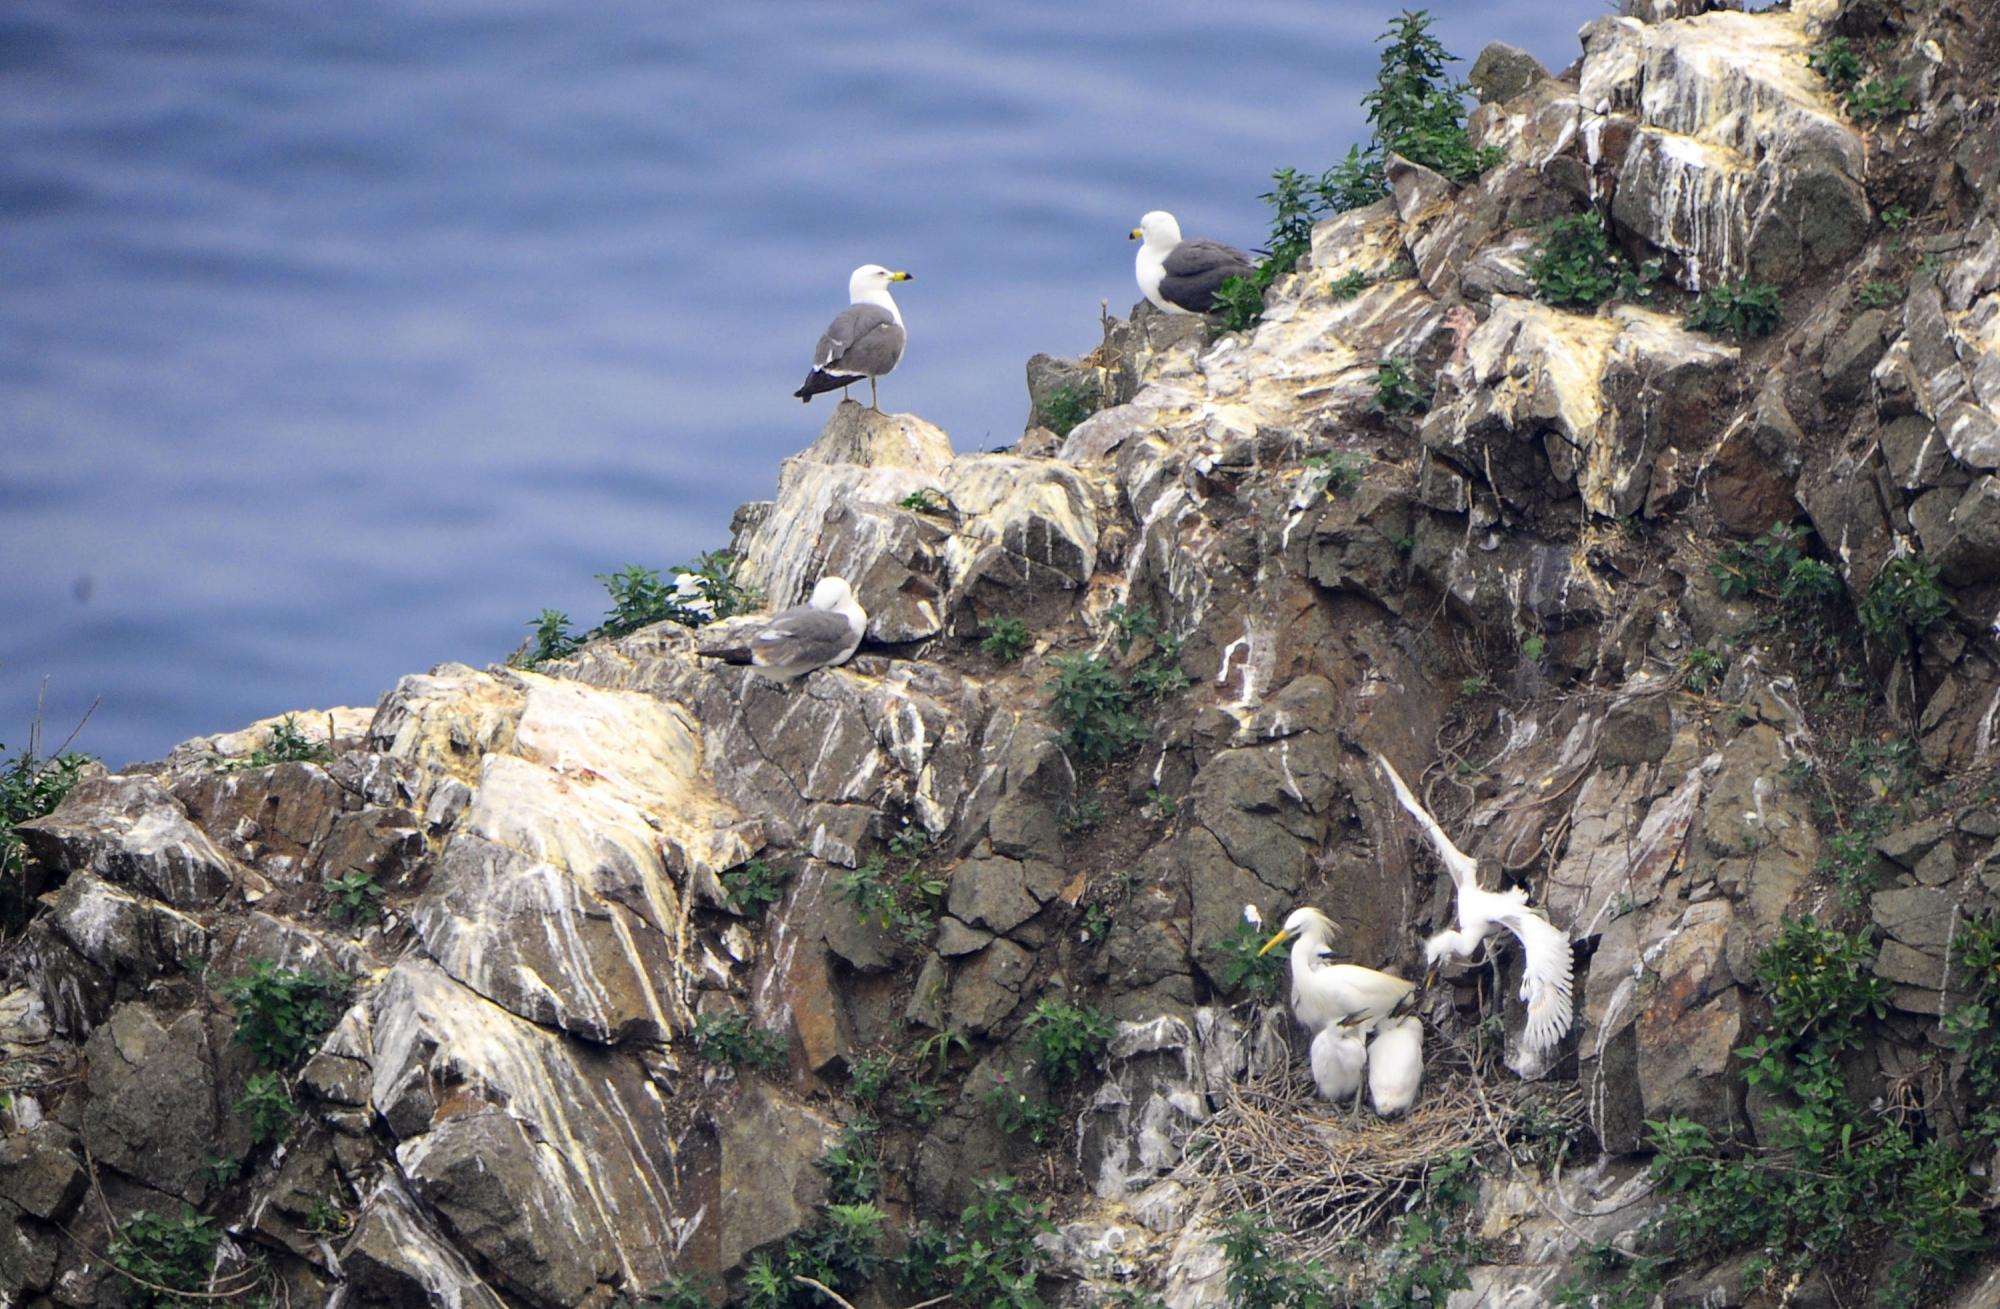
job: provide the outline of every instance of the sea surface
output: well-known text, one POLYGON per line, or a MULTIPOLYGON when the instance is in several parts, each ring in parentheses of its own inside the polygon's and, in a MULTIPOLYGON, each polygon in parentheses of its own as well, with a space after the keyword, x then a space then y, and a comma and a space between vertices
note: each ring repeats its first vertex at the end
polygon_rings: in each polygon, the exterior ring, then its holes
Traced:
MULTIPOLYGON (((1259 243, 1272 168, 1324 169, 1367 133, 1361 109, 1394 0, 977 4, 511 0, 13 1, 0 10, 0 673, 0 744, 18 751, 40 713, 43 749, 74 741, 115 764, 163 755, 175 742, 286 710, 373 702, 402 675, 448 661, 501 661, 545 606, 590 626, 605 608, 596 576, 632 563, 663 568, 725 544, 732 507, 772 493, 778 460, 811 442, 832 405, 790 398, 856 264, 877 261, 916 275, 898 291, 911 343, 882 400, 940 424, 961 451, 1011 444, 1026 418, 1023 364, 1032 352, 1076 353, 1096 344, 1100 303, 1122 314, 1137 297, 1126 234, 1148 208, 1176 211, 1188 234, 1259 243)), ((1607 11, 1605 0, 1516 5, 1440 0, 1429 6, 1462 74, 1486 40, 1510 40, 1557 70, 1577 57, 1576 28, 1607 11)))

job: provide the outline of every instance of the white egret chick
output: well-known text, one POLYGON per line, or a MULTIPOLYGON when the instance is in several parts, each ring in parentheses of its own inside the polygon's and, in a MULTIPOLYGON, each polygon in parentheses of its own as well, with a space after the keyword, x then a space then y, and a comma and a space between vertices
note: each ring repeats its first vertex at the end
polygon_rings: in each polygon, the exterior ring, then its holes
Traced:
POLYGON ((1330 1025, 1345 1023, 1371 1024, 1388 1015, 1395 1006, 1414 989, 1414 984, 1400 977, 1356 965, 1331 963, 1327 956, 1335 924, 1324 913, 1310 906, 1295 909, 1259 953, 1265 953, 1289 937, 1295 939, 1290 956, 1293 1013, 1303 1027, 1316 1034, 1330 1025))
POLYGON ((1559 1044, 1572 1023, 1572 956, 1569 938, 1538 909, 1528 907, 1526 892, 1519 888, 1491 892, 1478 885, 1476 861, 1457 849, 1387 761, 1378 753, 1376 759, 1389 779, 1401 805, 1422 827, 1455 882, 1457 927, 1436 933, 1425 944, 1426 963, 1433 975, 1445 957, 1467 957, 1503 926, 1520 941, 1526 957, 1519 997, 1528 1010, 1521 1045, 1531 1059, 1540 1060, 1559 1044))
POLYGON ((1420 1021, 1414 1015, 1387 1019, 1380 1024, 1367 1050, 1367 1076, 1370 1101, 1376 1113, 1385 1118, 1398 1116, 1408 1111, 1416 1102, 1423 1074, 1422 1029, 1420 1021))
POLYGON ((1357 1116, 1368 1056, 1365 1040, 1365 1028, 1357 1025, 1334 1024, 1322 1029, 1311 1041, 1309 1062, 1316 1087, 1323 1098, 1335 1104, 1350 1102, 1354 1108, 1349 1120, 1357 1116))

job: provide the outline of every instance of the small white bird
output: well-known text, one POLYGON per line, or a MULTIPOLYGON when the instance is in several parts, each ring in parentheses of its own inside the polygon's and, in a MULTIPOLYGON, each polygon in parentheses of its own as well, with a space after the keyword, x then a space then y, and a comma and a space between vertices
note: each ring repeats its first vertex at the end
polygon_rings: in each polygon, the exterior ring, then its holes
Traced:
POLYGON ((849 284, 850 306, 834 318, 815 346, 811 371, 794 396, 808 403, 814 395, 835 389, 843 390, 865 377, 870 384, 871 407, 880 412, 876 396, 876 379, 893 371, 902 356, 908 339, 901 313, 888 288, 894 282, 911 280, 912 274, 869 263, 852 271, 849 284))
POLYGON ((1316 1087, 1323 1098, 1335 1104, 1351 1102, 1353 1109, 1352 1117, 1357 1116, 1368 1056, 1363 1026, 1334 1024, 1322 1029, 1311 1041, 1309 1060, 1316 1087))
POLYGON ((1367 1076, 1370 1101, 1378 1117, 1394 1117, 1408 1111, 1416 1102, 1423 1074, 1422 1027, 1416 1016, 1389 1018, 1380 1024, 1367 1050, 1367 1076))
POLYGON ((1396 1005, 1414 989, 1414 984, 1400 977, 1356 965, 1331 963, 1327 955, 1335 925, 1324 913, 1310 906, 1295 909, 1259 952, 1264 954, 1289 937, 1296 938, 1290 956, 1293 1013, 1303 1027, 1315 1034, 1334 1024, 1371 1024, 1387 1016, 1396 1005))
POLYGON ((1527 1021, 1522 1034, 1522 1048, 1537 1060, 1559 1045, 1572 1023, 1572 956, 1569 938, 1538 909, 1528 907, 1526 892, 1519 887, 1493 892, 1478 886, 1476 861, 1458 849, 1380 753, 1375 756, 1404 808, 1421 826, 1455 882, 1458 927, 1436 933, 1425 944, 1426 963, 1433 975, 1444 958, 1469 956, 1503 926, 1519 940, 1526 956, 1519 996, 1527 1008, 1527 1021))
POLYGON ((1135 276, 1144 296, 1167 314, 1194 314, 1211 312, 1215 292, 1231 277, 1251 278, 1256 273, 1256 260, 1240 249, 1209 239, 1183 240, 1177 219, 1169 212, 1155 210, 1144 215, 1139 226, 1131 231, 1131 239, 1144 239, 1135 259, 1135 276))
POLYGON ((749 640, 753 670, 772 681, 787 682, 817 668, 840 665, 854 654, 865 632, 867 616, 844 579, 830 576, 819 579, 806 605, 791 607, 771 617, 749 640))

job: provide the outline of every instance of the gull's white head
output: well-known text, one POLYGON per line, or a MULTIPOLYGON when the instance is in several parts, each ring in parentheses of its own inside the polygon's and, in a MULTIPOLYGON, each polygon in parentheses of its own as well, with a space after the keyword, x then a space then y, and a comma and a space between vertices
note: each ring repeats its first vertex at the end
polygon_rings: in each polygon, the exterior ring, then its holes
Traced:
POLYGON ((1131 231, 1131 239, 1143 239, 1146 246, 1160 250, 1170 249, 1182 241, 1181 231, 1177 221, 1171 213, 1155 210, 1144 215, 1139 226, 1131 231))
POLYGON ((856 268, 850 276, 849 293, 851 301, 860 302, 869 296, 884 293, 892 283, 911 280, 912 275, 905 271, 892 271, 879 264, 868 264, 856 268))
POLYGON ((853 595, 849 584, 842 578, 835 576, 825 576, 818 581, 810 595, 808 603, 812 608, 826 610, 839 608, 853 601, 853 595))

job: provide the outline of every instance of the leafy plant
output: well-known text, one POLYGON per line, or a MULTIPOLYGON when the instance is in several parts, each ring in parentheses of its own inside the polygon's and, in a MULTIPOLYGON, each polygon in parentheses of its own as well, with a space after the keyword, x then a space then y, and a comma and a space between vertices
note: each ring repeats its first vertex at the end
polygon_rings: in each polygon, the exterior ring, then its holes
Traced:
POLYGON ((1662 264, 1657 258, 1635 266, 1612 247, 1602 216, 1595 211, 1553 219, 1543 227, 1540 241, 1531 252, 1526 269, 1539 297, 1550 304, 1594 306, 1608 299, 1638 301, 1652 298, 1651 286, 1661 276, 1662 264))
POLYGON ((1080 939, 1086 943, 1101 943, 1109 934, 1114 922, 1112 914, 1104 904, 1094 903, 1085 907, 1080 928, 1080 939))
POLYGON ((297 970, 278 966, 272 959, 251 959, 244 975, 221 983, 220 992, 235 1005, 237 1013, 234 1039, 248 1048, 266 1069, 284 1069, 312 1050, 332 1025, 348 992, 347 979, 313 970, 297 970))
POLYGON ((1031 643, 1024 621, 1009 617, 996 617, 989 622, 980 643, 983 652, 1000 664, 1011 664, 1020 659, 1031 643))
POLYGON ((1061 821, 1065 831, 1071 833, 1086 832, 1095 828, 1102 822, 1106 815, 1103 803, 1094 796, 1080 796, 1065 807, 1061 821))
POLYGON ((1360 485, 1371 463, 1369 457, 1357 451, 1340 451, 1306 457, 1303 463, 1319 483, 1318 490, 1331 498, 1349 494, 1360 485))
POLYGON ((1919 555, 1906 555, 1890 560, 1876 577, 1858 610, 1862 627, 1897 652, 1907 650, 1917 640, 1951 614, 1951 602, 1937 583, 1938 565, 1919 555))
POLYGON ((26 883, 26 847, 16 830, 17 825, 52 813, 78 781, 84 769, 94 762, 88 755, 63 751, 50 758, 39 758, 32 748, 26 748, 0 767, 0 924, 12 930, 24 924, 30 906, 26 883))
POLYGON ((1874 308, 1894 303, 1902 298, 1902 291, 1891 283, 1880 281, 1868 281, 1860 290, 1857 297, 1859 303, 1865 308, 1874 308))
POLYGON ((740 1013, 711 1013, 697 1016, 690 1033, 695 1050, 703 1061, 773 1073, 781 1070, 789 1063, 789 1046, 782 1034, 753 1026, 749 1017, 740 1013))
POLYGON ((1060 437, 1067 437, 1075 427, 1098 410, 1102 400, 1100 388, 1093 382, 1079 384, 1067 384, 1054 388, 1040 405, 1041 424, 1060 437))
POLYGON ((1492 689, 1492 682, 1490 677, 1484 674, 1474 674, 1461 679, 1460 688, 1461 694, 1468 696, 1477 696, 1485 694, 1492 689))
POLYGON ((1056 655, 1049 661, 1057 675, 1048 685, 1053 697, 1052 710, 1064 729, 1060 738, 1065 746, 1091 760, 1106 762, 1136 745, 1148 735, 1145 725, 1131 711, 1132 695, 1112 669, 1094 654, 1056 655))
POLYGON ((1445 75, 1446 66, 1456 60, 1430 32, 1430 16, 1422 10, 1403 12, 1380 38, 1385 43, 1375 88, 1362 99, 1374 131, 1374 151, 1378 159, 1394 153, 1458 182, 1468 181, 1500 162, 1505 153, 1496 147, 1473 148, 1467 136, 1463 99, 1465 88, 1445 75))
POLYGON ((242 1174, 244 1161, 241 1157, 210 1154, 205 1157, 201 1172, 204 1183, 210 1191, 221 1191, 233 1184, 242 1174))
POLYGON ((582 647, 584 640, 570 629, 570 616, 555 608, 545 608, 530 624, 532 644, 530 648, 516 655, 509 661, 513 666, 532 670, 547 662, 567 657, 582 647))
POLYGON ((897 502, 898 507, 910 512, 928 514, 942 513, 948 507, 942 498, 942 493, 934 488, 923 488, 910 493, 897 502))
POLYGON ((1884 209, 1878 215, 1883 225, 1891 231, 1900 231, 1908 225, 1912 216, 1911 211, 1904 205, 1895 205, 1884 209))
POLYGON ((128 1303, 137 1306, 193 1306, 208 1303, 211 1298, 201 1293, 212 1271, 221 1234, 210 1219, 185 1206, 179 1218, 165 1218, 144 1210, 127 1219, 112 1238, 107 1253, 110 1266, 131 1281, 128 1303), (184 1297, 173 1292, 192 1293, 184 1297))
MULTIPOLYGON (((961 1214, 958 1230, 925 1238, 922 1257, 932 1264, 935 1279, 930 1285, 949 1289, 957 1303, 995 1309, 1042 1309, 1036 1288, 1037 1236, 1054 1230, 1043 1207, 1019 1194, 1013 1179, 1004 1176, 975 1182, 975 1198, 961 1214)), ((909 1277, 915 1270, 906 1265, 900 1276, 909 1277)), ((920 1246, 913 1236, 912 1248, 920 1246)))
POLYGON ((802 1309, 823 1304, 817 1293, 796 1279, 804 1275, 838 1290, 862 1283, 875 1275, 881 1265, 880 1246, 887 1215, 870 1203, 835 1204, 825 1206, 812 1226, 788 1238, 776 1252, 759 1252, 745 1265, 744 1302, 750 1309, 802 1309))
POLYGON ((1182 642, 1179 637, 1163 635, 1156 638, 1154 652, 1133 671, 1132 690, 1149 699, 1163 699, 1188 688, 1191 683, 1180 663, 1182 642))
POLYGON ((930 1064, 933 1068, 933 1077, 943 1077, 953 1056, 957 1054, 971 1055, 972 1049, 970 1042, 963 1032, 955 1028, 949 1028, 932 1033, 919 1042, 915 1049, 915 1057, 920 1064, 930 1064))
POLYGON ((314 1199, 300 1225, 306 1232, 321 1235, 338 1235, 352 1229, 354 1218, 339 1207, 337 1200, 327 1196, 321 1196, 314 1199))
POLYGON ((1261 1215, 1252 1210, 1238 1209, 1225 1220, 1217 1242, 1223 1251, 1227 1294, 1234 1309, 1332 1309, 1336 1302, 1329 1291, 1333 1280, 1317 1261, 1296 1262, 1282 1257, 1275 1245, 1274 1234, 1261 1215))
POLYGON ((1686 328, 1717 335, 1728 334, 1740 339, 1765 336, 1775 330, 1782 318, 1777 287, 1767 283, 1751 283, 1747 278, 1717 285, 1699 295, 1685 320, 1686 328))
POLYGON ((1912 112, 1913 106, 1906 92, 1908 78, 1901 76, 1871 78, 1849 89, 1843 96, 1843 107, 1851 118, 1864 122, 1878 122, 1912 112))
MULTIPOLYGON (((1269 283, 1260 286, 1261 275, 1248 278, 1233 276, 1224 281, 1211 297, 1211 311, 1216 317, 1222 330, 1229 332, 1250 330, 1261 321, 1264 293, 1269 283)), ((1267 260, 1259 266, 1259 274, 1271 264, 1267 260)))
POLYGON ((762 603, 762 594, 737 579, 739 561, 727 550, 700 554, 692 564, 673 567, 671 582, 664 580, 658 570, 629 565, 615 573, 596 575, 605 588, 612 606, 592 636, 620 637, 662 620, 693 628, 750 611, 762 603))
POLYGON ((215 768, 219 772, 232 772, 261 768, 287 762, 304 762, 323 763, 333 759, 333 752, 327 744, 310 739, 300 730, 293 715, 287 714, 271 727, 267 743, 243 758, 220 761, 215 768))
POLYGON ((1158 623, 1149 606, 1120 604, 1109 607, 1105 616, 1116 630, 1118 650, 1121 656, 1128 654, 1135 642, 1156 640, 1160 632, 1158 623))
POLYGON ((1241 991, 1258 1002, 1271 1003, 1281 995, 1288 972, 1288 955, 1282 952, 1261 953, 1265 940, 1260 930, 1247 921, 1239 920, 1230 935, 1216 944, 1223 961, 1218 965, 1216 979, 1225 990, 1241 991))
POLYGON ((1039 1001, 1022 1026, 1031 1034, 1038 1068, 1044 1080, 1052 1087, 1071 1082, 1101 1056, 1115 1030, 1111 1021, 1096 1010, 1072 1006, 1060 1000, 1045 998, 1039 1001))
POLYGON ((324 883, 333 897, 331 912, 336 919, 353 922, 372 922, 381 919, 384 890, 367 870, 355 867, 342 874, 327 878, 324 883))
POLYGON ((634 1301, 622 1295, 613 1302, 613 1309, 713 1309, 714 1299, 711 1279, 682 1274, 668 1274, 663 1280, 641 1293, 638 1300, 634 1301))
POLYGON ((941 1116, 945 1106, 942 1094, 936 1087, 926 1084, 913 1082, 905 1085, 896 1095, 893 1104, 895 1111, 921 1125, 927 1125, 941 1116))
POLYGON ((1988 913, 1961 924, 1952 946, 1958 965, 1970 981, 1971 999, 1948 1015, 1943 1027, 1953 1048, 1963 1057, 1972 1135, 1989 1146, 2000 1143, 2000 914, 1988 913))
POLYGON ((848 1094, 856 1103, 865 1107, 875 1105, 889 1086, 894 1070, 894 1057, 886 1052, 869 1055, 858 1056, 849 1062, 847 1088, 848 1094))
POLYGON ((1178 801, 1162 792, 1157 788, 1149 788, 1144 808, 1157 821, 1165 821, 1174 817, 1178 811, 1178 801))
POLYGON ((1328 291, 1335 299, 1344 301, 1354 298, 1372 283, 1358 268, 1328 283, 1328 291))
POLYGON ((234 1111, 248 1118, 254 1140, 261 1144, 277 1144, 283 1142, 290 1134, 299 1114, 282 1074, 274 1071, 250 1075, 246 1085, 246 1094, 234 1105, 234 1111))
POLYGON ((1429 407, 1433 390, 1432 385, 1416 369, 1410 361, 1401 359, 1383 359, 1378 363, 1373 404, 1381 412, 1392 414, 1413 414, 1425 412, 1429 407))
POLYGON ((1684 683, 1692 690, 1698 693, 1705 693, 1720 682, 1727 665, 1726 657, 1703 646, 1698 646, 1689 650, 1683 660, 1684 683))
POLYGON ((856 1204, 876 1199, 881 1189, 881 1165, 875 1151, 874 1141, 880 1127, 872 1118, 860 1117, 844 1125, 837 1143, 821 1155, 815 1165, 828 1176, 830 1200, 842 1204, 856 1204))
POLYGON ((775 868, 760 858, 753 857, 742 864, 724 871, 720 877, 722 888, 732 909, 744 917, 757 918, 782 898, 785 886, 794 873, 791 869, 775 868))
POLYGON ((1062 1121, 1061 1111, 1044 1101, 1034 1099, 1018 1089, 1005 1074, 998 1074, 982 1097, 1001 1131, 1008 1134, 1025 1133, 1034 1145, 1043 1146, 1055 1138, 1062 1121))
POLYGON ((1539 661, 1544 655, 1546 651, 1546 638, 1539 634, 1528 634, 1523 637, 1520 644, 1520 648, 1524 657, 1532 661, 1539 661))
POLYGON ((1808 66, 1818 73, 1835 90, 1855 85, 1865 76, 1866 68, 1859 53, 1855 51, 1850 40, 1843 36, 1837 36, 1812 50, 1808 57, 1808 66))

